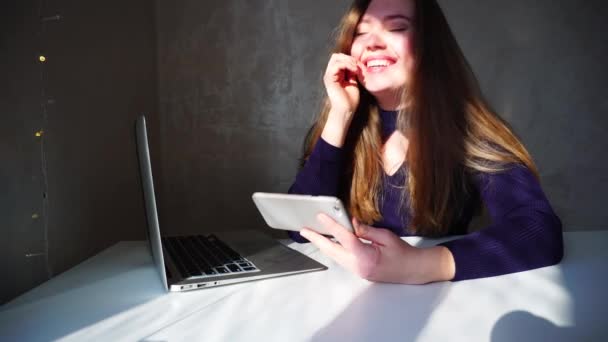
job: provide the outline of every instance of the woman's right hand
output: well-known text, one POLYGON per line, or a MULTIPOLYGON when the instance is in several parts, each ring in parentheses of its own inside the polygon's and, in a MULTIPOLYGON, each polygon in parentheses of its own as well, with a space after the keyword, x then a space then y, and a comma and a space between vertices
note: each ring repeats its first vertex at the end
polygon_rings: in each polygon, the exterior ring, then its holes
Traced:
POLYGON ((354 57, 340 53, 336 53, 331 56, 323 79, 326 89, 331 108, 326 126, 322 135, 323 138, 332 145, 340 147, 353 115, 359 103, 360 97, 360 92, 358 87, 357 76, 360 72, 360 66, 354 57))
POLYGON ((357 78, 359 71, 358 63, 354 57, 340 53, 336 53, 331 56, 324 77, 324 82, 329 100, 333 111, 340 112, 354 112, 359 102, 360 95, 359 92, 357 78))

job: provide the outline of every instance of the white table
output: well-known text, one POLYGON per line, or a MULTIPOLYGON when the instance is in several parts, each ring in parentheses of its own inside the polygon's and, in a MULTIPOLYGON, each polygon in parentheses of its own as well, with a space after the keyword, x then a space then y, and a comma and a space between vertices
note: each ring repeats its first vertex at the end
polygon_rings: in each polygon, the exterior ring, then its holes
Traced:
MULTIPOLYGON (((376 284, 358 278, 343 270, 310 245, 289 244, 294 248, 329 266, 329 270, 325 271, 182 293, 164 293, 144 242, 121 242, 10 302, 0 308, 0 341, 44 341, 58 339, 68 341, 241 341, 300 341, 304 340, 325 341, 581 341, 608 340, 608 231, 565 233, 566 257, 560 265, 498 277, 452 283, 448 282, 419 286, 376 284)), ((405 238, 410 242, 418 245, 434 244, 438 241, 405 238)))

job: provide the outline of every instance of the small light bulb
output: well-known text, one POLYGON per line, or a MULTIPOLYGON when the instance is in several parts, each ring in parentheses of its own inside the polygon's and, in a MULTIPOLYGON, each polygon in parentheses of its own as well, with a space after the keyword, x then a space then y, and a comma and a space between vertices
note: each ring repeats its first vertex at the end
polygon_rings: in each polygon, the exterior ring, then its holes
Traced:
POLYGON ((43 131, 41 129, 39 132, 38 130, 35 134, 36 137, 41 137, 43 135, 43 131))
POLYGON ((46 57, 42 55, 39 56, 39 60, 40 62, 44 62, 46 61, 46 57))
POLYGON ((36 213, 35 213, 31 215, 32 219, 38 219, 39 217, 40 216, 36 213))

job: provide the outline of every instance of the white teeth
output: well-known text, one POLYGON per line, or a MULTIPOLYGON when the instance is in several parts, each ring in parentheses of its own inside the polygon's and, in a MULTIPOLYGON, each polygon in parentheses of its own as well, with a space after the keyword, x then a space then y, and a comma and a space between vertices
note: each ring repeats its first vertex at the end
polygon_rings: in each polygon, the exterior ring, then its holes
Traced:
POLYGON ((367 67, 386 67, 390 65, 390 62, 387 60, 382 60, 378 59, 376 60, 372 60, 367 63, 367 67))

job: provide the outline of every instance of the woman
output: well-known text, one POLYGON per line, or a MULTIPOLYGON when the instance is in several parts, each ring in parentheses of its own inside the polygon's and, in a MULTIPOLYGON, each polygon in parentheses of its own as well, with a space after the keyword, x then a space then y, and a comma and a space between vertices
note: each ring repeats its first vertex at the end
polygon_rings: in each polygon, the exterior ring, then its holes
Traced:
POLYGON ((341 265, 364 278, 374 281, 419 284, 437 281, 473 279, 522 271, 558 263, 563 255, 561 223, 548 202, 539 184, 537 170, 529 154, 505 122, 496 115, 483 100, 476 80, 435 0, 356 0, 341 22, 335 53, 331 56, 323 79, 327 94, 325 105, 306 139, 303 165, 289 193, 338 196, 344 201, 354 219, 355 234, 351 233, 327 216, 320 214, 318 218, 339 243, 307 229, 289 235, 297 242, 310 241, 341 265), (493 223, 484 229, 430 248, 415 248, 398 237, 408 235, 433 237, 464 234, 472 217, 485 204, 493 223))

